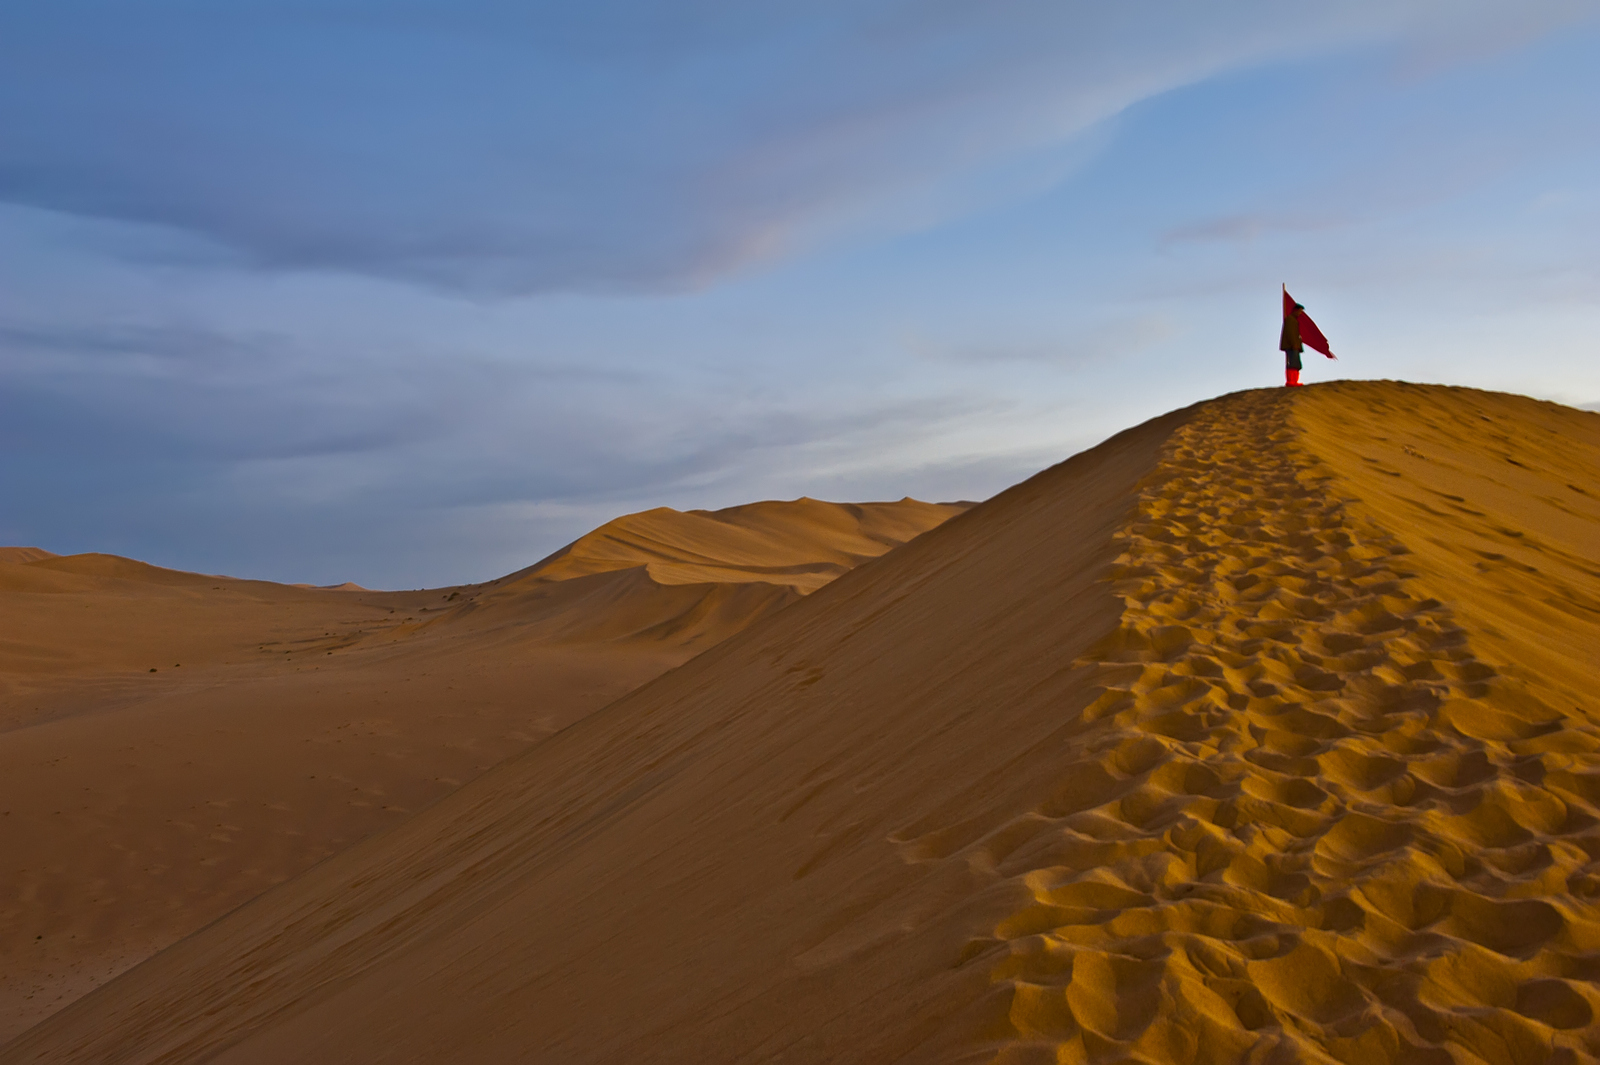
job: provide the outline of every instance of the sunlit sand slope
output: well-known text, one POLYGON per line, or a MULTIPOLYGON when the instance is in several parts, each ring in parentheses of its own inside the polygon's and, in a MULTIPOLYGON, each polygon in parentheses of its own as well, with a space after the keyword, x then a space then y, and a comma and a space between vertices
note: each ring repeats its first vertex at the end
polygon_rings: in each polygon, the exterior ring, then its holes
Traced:
POLYGON ((1148 423, 1002 494, 539 743, 422 813, 286 883, 74 1004, 0 1052, 3 1062, 289 1061, 1528 1062, 1588 1060, 1599 1048, 1600 736, 1593 693, 1600 639, 1600 415, 1457 388, 1350 383, 1237 394, 1148 423))
POLYGON ((552 581, 642 567, 659 584, 762 582, 788 586, 800 592, 812 591, 864 561, 906 541, 967 508, 970 504, 931 504, 909 499, 888 503, 838 504, 804 498, 786 502, 762 502, 713 511, 679 512, 665 507, 622 517, 600 527, 527 570, 512 575, 507 581, 552 581))
POLYGON ((931 504, 909 499, 886 503, 840 504, 803 498, 795 501, 767 501, 715 511, 681 512, 662 507, 613 520, 529 568, 466 591, 450 620, 480 631, 510 624, 550 642, 663 641, 700 650, 799 599, 864 561, 890 550, 970 507, 969 503, 931 504))
MULTIPOLYGON (((722 560, 726 582, 659 585, 641 568, 531 584, 519 578, 454 589, 396 593, 312 589, 178 572, 108 555, 53 556, 37 549, 0 549, 0 1043, 119 972, 329 855, 417 811, 493 765, 800 596, 800 590, 735 572, 753 560, 748 549, 722 560)), ((865 553, 863 530, 891 529, 873 545, 879 553, 961 509, 906 503, 853 505, 802 502, 759 504, 770 520, 764 566, 824 567, 830 576, 865 553), (784 539, 786 514, 798 532, 784 539)), ((678 538, 709 571, 718 561, 719 541, 678 538)), ((648 531, 649 516, 615 522, 648 531)))
POLYGON ((1350 383, 1294 395, 1242 395, 1207 409, 1175 435, 1160 470, 1145 482, 1113 576, 1126 607, 1120 628, 1095 651, 1104 690, 1083 713, 1092 724, 1055 795, 1002 830, 1001 872, 1022 878, 1031 899, 996 926, 980 956, 1000 985, 994 1029, 1010 1054, 1105 1060, 1549 1061, 1595 1053, 1600 951, 1594 856, 1600 854, 1600 743, 1594 698, 1600 631, 1599 417, 1518 398, 1435 388, 1350 383))

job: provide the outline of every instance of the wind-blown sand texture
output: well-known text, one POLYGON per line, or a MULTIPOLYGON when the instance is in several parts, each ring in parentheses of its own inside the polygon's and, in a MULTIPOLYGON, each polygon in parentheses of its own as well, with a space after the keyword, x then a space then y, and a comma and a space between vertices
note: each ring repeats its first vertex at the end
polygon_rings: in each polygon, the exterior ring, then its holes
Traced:
POLYGON ((1600 735, 1594 693, 1600 632, 1600 416, 1518 397, 1437 387, 1352 382, 1230 395, 1147 423, 1001 494, 532 746, 426 810, 280 886, 85 997, 0 1051, 8 1062, 1288 1062, 1528 1062, 1589 1060, 1599 1051, 1600 735))
POLYGON ((286 586, 177 572, 103 554, 59 557, 31 548, 0 548, 0 1042, 106 979, 349 844, 427 805, 497 763, 834 577, 964 509, 919 503, 835 504, 802 500, 686 514, 664 509, 618 519, 579 540, 554 561, 485 585, 402 593, 286 586))

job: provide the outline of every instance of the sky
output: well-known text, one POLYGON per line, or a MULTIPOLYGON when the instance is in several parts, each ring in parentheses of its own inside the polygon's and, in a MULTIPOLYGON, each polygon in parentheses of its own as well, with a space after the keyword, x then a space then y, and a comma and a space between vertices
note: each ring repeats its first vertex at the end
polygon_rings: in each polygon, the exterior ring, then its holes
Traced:
POLYGON ((1286 283, 1330 337, 1338 362, 1308 355, 1306 379, 1395 378, 1502 390, 1600 408, 1600 0, 1329 0, 1323 3, 1029 0, 667 0, 521 0, 23 0, 0 7, 0 543, 120 554, 176 568, 276 580, 405 588, 485 580, 527 565, 615 515, 660 506, 708 509, 768 498, 980 500, 1135 423, 1212 395, 1281 383, 1279 286, 1286 283))

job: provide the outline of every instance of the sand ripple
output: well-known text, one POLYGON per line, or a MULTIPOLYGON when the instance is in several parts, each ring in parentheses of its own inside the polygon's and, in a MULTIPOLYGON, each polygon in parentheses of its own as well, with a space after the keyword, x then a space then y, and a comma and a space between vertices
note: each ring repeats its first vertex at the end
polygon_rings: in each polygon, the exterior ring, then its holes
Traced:
POLYGON ((1286 399, 1266 392, 1212 407, 1175 433, 1161 465, 1146 481, 1113 576, 1126 605, 1121 625, 1092 655, 1103 673, 1102 692, 1085 713, 1097 722, 1048 802, 991 835, 983 846, 1030 901, 969 947, 967 964, 988 965, 997 987, 996 1061, 1576 1061, 1600 1050, 1595 977, 1600 971, 1596 810, 1600 734, 1588 719, 1542 703, 1484 659, 1450 610, 1413 579, 1406 546, 1331 494, 1332 475, 1301 448, 1286 399))

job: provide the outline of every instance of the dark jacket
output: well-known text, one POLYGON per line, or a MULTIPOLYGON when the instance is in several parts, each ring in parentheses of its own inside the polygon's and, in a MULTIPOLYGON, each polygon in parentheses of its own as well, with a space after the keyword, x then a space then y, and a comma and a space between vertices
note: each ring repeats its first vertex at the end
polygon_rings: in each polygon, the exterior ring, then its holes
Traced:
POLYGON ((1300 354, 1303 350, 1298 321, 1298 314, 1296 313, 1284 319, 1280 340, 1280 349, 1287 354, 1300 354))

